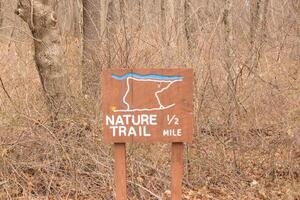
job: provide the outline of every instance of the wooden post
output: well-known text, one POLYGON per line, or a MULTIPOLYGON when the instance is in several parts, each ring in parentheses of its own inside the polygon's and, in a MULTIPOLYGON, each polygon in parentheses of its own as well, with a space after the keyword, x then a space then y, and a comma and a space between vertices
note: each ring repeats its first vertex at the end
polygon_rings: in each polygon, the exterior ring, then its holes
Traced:
POLYGON ((115 180, 116 200, 127 200, 126 181, 126 144, 124 143, 114 143, 114 148, 115 168, 115 180))
POLYGON ((172 143, 171 152, 171 197, 172 200, 181 200, 182 198, 182 187, 183 167, 183 156, 184 144, 180 142, 176 143, 172 143))

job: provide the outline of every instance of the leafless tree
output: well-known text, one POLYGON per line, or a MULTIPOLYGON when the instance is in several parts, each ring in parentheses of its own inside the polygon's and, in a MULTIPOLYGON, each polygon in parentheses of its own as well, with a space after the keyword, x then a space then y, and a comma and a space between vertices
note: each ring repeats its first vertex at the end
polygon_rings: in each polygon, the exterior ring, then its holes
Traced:
POLYGON ((162 48, 161 50, 162 56, 163 65, 167 67, 171 66, 170 65, 171 59, 171 46, 173 46, 172 36, 171 34, 173 14, 174 14, 174 9, 172 9, 173 5, 173 2, 168 0, 160 0, 160 28, 161 32, 162 48))
POLYGON ((175 0, 173 1, 174 3, 174 25, 176 40, 177 46, 179 46, 180 38, 182 31, 181 25, 182 23, 183 18, 182 14, 184 9, 182 9, 182 5, 183 1, 181 0, 175 0))
POLYGON ((83 6, 83 58, 82 85, 83 93, 89 97, 89 98, 96 99, 98 98, 100 78, 100 71, 101 63, 99 59, 98 53, 100 49, 99 48, 101 45, 100 39, 101 37, 101 15, 100 11, 101 5, 101 0, 82 0, 83 6))
MULTIPOLYGON (((296 60, 300 60, 300 0, 293 0, 292 3, 293 10, 295 14, 296 17, 295 24, 296 38, 298 38, 297 42, 296 43, 293 52, 294 50, 294 53, 296 60)), ((299 71, 299 67, 298 70, 296 71, 299 71)))
POLYGON ((260 55, 262 46, 266 37, 267 20, 267 16, 269 0, 254 0, 250 2, 250 58, 251 62, 250 63, 250 67, 252 71, 256 69, 257 69, 259 62, 260 55))
POLYGON ((3 18, 3 14, 2 11, 3 13, 2 8, 2 1, 0 1, 0 28, 2 26, 3 18))
POLYGON ((224 30, 225 60, 225 68, 227 75, 227 104, 228 109, 226 113, 227 115, 227 123, 228 127, 232 128, 232 124, 234 123, 235 114, 236 114, 235 110, 236 110, 235 100, 236 96, 235 75, 233 63, 233 32, 232 11, 232 0, 224 0, 225 6, 224 4, 223 21, 224 30))
POLYGON ((107 25, 106 26, 106 38, 107 56, 108 66, 109 68, 112 67, 114 59, 114 42, 116 41, 114 41, 116 34, 116 26, 117 16, 115 4, 115 0, 109 0, 108 5, 106 20, 107 25))
POLYGON ((35 61, 42 85, 44 91, 48 100, 48 104, 51 111, 57 115, 60 111, 65 109, 67 105, 66 99, 69 88, 69 80, 67 71, 63 64, 63 51, 61 43, 61 32, 57 23, 56 9, 57 5, 56 0, 50 0, 46 1, 40 0, 33 1, 27 0, 18 0, 18 6, 15 12, 28 24, 34 38, 35 56, 35 61))
POLYGON ((129 30, 128 23, 128 2, 125 0, 119 0, 120 12, 121 28, 124 41, 125 45, 124 49, 121 53, 121 64, 127 67, 129 64, 130 46, 129 30))
POLYGON ((166 43, 167 37, 167 10, 166 6, 167 8, 167 0, 161 0, 160 3, 161 3, 160 6, 161 10, 160 12, 161 30, 162 40, 165 44, 166 43))
POLYGON ((140 31, 142 29, 144 21, 144 0, 138 0, 138 31, 140 31))
POLYGON ((184 7, 185 25, 185 34, 188 46, 189 52, 192 54, 196 47, 197 46, 196 31, 195 13, 193 12, 193 8, 192 1, 190 0, 185 0, 184 3, 184 7))
POLYGON ((264 42, 265 38, 266 40, 267 34, 267 17, 269 4, 269 0, 263 0, 262 11, 262 12, 260 16, 260 22, 261 20, 260 27, 260 36, 262 37, 260 37, 262 41, 260 42, 264 42))
POLYGON ((251 0, 250 3, 250 42, 251 46, 253 46, 255 41, 257 30, 259 22, 259 12, 261 5, 261 0, 251 0))
POLYGON ((81 27, 80 28, 80 23, 82 20, 82 0, 65 0, 63 1, 58 1, 58 3, 57 16, 60 28, 62 30, 63 36, 70 36, 81 37, 80 31, 81 27))

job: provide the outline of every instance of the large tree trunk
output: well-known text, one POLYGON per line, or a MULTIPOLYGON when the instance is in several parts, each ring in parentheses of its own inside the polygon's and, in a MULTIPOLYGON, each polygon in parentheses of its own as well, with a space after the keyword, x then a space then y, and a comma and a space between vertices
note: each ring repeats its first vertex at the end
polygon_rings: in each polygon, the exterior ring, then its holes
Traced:
POLYGON ((83 92, 89 99, 93 100, 97 100, 99 95, 100 85, 100 70, 101 64, 98 52, 100 51, 99 47, 101 46, 101 12, 100 14, 101 8, 101 0, 84 0, 83 3, 83 59, 82 82, 82 86, 83 92))
POLYGON ((63 36, 70 36, 81 37, 80 30, 81 29, 80 24, 82 17, 81 8, 82 10, 82 4, 81 0, 66 0, 62 1, 58 1, 58 18, 59 24, 63 34, 63 36))
POLYGON ((57 24, 56 9, 55 11, 56 4, 56 0, 37 0, 33 1, 25 0, 19 0, 16 12, 28 25, 34 37, 35 57, 36 64, 43 88, 47 98, 49 107, 57 118, 57 114, 66 109, 67 105, 66 97, 69 91, 69 80, 66 69, 63 64, 63 51, 61 41, 61 33, 58 25, 57 24))

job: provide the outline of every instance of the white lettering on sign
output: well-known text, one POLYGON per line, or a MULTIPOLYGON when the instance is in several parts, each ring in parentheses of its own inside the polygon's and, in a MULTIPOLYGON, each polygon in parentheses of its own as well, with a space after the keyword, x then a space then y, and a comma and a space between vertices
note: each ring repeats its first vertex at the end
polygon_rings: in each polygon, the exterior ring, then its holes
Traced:
POLYGON ((179 119, 176 115, 172 115, 170 118, 170 115, 167 115, 167 119, 169 126, 170 124, 179 125, 179 119))
POLYGON ((162 136, 182 136, 182 130, 180 129, 164 129, 162 134, 164 135, 162 136))
POLYGON ((127 137, 133 136, 137 136, 150 137, 151 135, 152 134, 147 131, 147 126, 152 125, 152 126, 157 125, 157 115, 151 114, 149 115, 145 114, 135 115, 126 114, 122 115, 110 115, 112 116, 106 115, 105 123, 112 131, 112 133, 113 137, 120 136, 129 136, 127 137))
POLYGON ((136 126, 143 125, 157 125, 157 115, 152 114, 148 115, 146 114, 136 115, 123 114, 125 115, 112 115, 110 116, 106 115, 106 125, 109 126, 113 126, 118 125, 116 126, 123 125, 132 125, 136 126))

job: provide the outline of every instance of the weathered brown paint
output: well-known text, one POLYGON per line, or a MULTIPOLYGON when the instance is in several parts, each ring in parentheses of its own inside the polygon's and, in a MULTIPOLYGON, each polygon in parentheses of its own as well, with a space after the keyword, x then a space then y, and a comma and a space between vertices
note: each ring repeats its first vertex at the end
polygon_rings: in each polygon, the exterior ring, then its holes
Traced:
MULTIPOLYGON (((104 70, 101 77, 102 83, 102 96, 103 125, 104 141, 110 143, 117 142, 115 143, 129 142, 133 143, 138 142, 144 142, 148 143, 157 142, 191 142, 192 138, 192 113, 193 109, 192 104, 192 87, 193 73, 191 69, 148 69, 128 69, 104 70), (117 134, 113 137, 112 128, 113 127, 106 124, 106 117, 114 115, 115 119, 117 115, 123 116, 127 114, 137 117, 143 114, 150 116, 151 115, 155 115, 157 125, 146 125, 146 132, 152 135, 148 137, 142 136, 126 136, 117 134), (171 84, 170 82, 148 81, 148 79, 138 80, 132 78, 121 80, 112 79, 112 74, 119 76, 124 75, 128 73, 133 73, 141 75, 157 75, 182 77, 182 81, 178 81, 171 84), (163 130, 173 132, 177 136, 163 136, 163 130), (154 93, 165 88, 162 92, 157 94, 161 103, 159 104, 154 93), (123 100, 124 96, 126 101, 130 106, 130 111, 125 112, 127 106, 123 100), (163 110, 144 110, 142 109, 153 108, 158 109, 163 104, 163 110), (129 85, 130 88, 126 96, 126 93, 129 85), (165 107, 173 105, 173 107, 165 108, 165 107), (120 111, 116 113, 117 110, 123 110, 124 112, 120 111), (177 126, 174 121, 179 122, 177 126), (139 112, 135 110, 139 108, 139 112), (167 87, 169 83, 171 86, 167 87)), ((125 125, 127 131, 132 126, 130 125, 125 125)), ((139 126, 133 126, 137 131, 139 126)))
POLYGON ((115 143, 114 146, 115 170, 114 175, 115 173, 115 184, 116 200, 125 200, 127 199, 126 182, 126 147, 125 143, 115 143))
POLYGON ((183 170, 183 156, 184 144, 182 143, 172 143, 171 150, 171 199, 174 200, 181 200, 182 198, 182 180, 184 168, 183 170))

